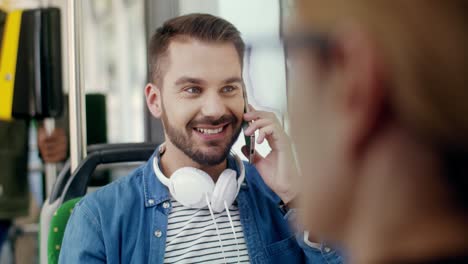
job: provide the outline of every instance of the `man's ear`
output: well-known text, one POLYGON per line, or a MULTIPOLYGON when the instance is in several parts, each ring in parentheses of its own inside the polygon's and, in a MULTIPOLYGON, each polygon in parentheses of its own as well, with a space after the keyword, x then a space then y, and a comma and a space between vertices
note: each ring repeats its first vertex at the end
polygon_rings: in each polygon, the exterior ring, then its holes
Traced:
POLYGON ((345 132, 349 134, 351 141, 351 151, 356 152, 360 152, 365 146, 383 124, 381 123, 389 120, 385 120, 386 108, 385 71, 383 58, 379 56, 379 50, 376 43, 366 31, 359 24, 351 23, 345 23, 339 30, 335 32, 334 39, 336 43, 334 59, 333 63, 341 76, 339 82, 338 101, 340 106, 339 110, 347 127, 345 132))
POLYGON ((145 94, 147 106, 152 115, 157 118, 160 118, 162 113, 161 93, 160 89, 153 84, 152 83, 148 83, 145 87, 145 94))

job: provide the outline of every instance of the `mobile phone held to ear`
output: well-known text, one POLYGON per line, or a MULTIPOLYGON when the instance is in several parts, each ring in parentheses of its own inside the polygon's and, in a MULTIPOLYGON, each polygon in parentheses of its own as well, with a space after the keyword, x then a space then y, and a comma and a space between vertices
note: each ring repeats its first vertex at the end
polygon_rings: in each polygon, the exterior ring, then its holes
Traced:
MULTIPOLYGON (((253 164, 253 161, 255 153, 255 133, 250 136, 245 135, 245 132, 244 134, 245 142, 248 149, 249 157, 248 155, 249 163, 253 164)), ((244 109, 244 113, 247 113, 248 111, 248 103, 246 91, 244 89, 244 100, 245 104, 244 109)), ((244 131, 249 127, 249 123, 245 121, 244 120, 242 125, 244 130, 244 131)))

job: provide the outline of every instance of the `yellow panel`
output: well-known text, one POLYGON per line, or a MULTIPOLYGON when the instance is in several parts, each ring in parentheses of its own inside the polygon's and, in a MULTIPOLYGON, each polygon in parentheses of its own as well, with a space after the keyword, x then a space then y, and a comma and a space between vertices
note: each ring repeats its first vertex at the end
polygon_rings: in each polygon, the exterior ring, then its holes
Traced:
POLYGON ((19 41, 22 11, 18 10, 12 12, 7 15, 7 19, 5 24, 3 40, 0 57, 0 119, 7 120, 12 120, 12 111, 16 65, 19 41))

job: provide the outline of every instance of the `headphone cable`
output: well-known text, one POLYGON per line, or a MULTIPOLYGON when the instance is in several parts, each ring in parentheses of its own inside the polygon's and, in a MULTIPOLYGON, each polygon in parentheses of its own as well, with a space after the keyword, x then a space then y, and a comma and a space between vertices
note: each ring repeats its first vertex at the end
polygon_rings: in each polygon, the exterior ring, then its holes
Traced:
POLYGON ((208 194, 205 195, 205 196, 208 207, 216 230, 219 242, 223 256, 224 260, 225 263, 227 264, 226 255, 224 251, 220 235, 219 231, 214 215, 213 210, 212 210, 208 196, 208 194))
POLYGON ((233 222, 231 217, 229 207, 228 209, 227 203, 228 202, 224 201, 225 210, 226 210, 228 218, 230 223, 231 229, 233 233, 236 245, 237 251, 237 262, 240 263, 240 249, 238 241, 235 230, 233 222))

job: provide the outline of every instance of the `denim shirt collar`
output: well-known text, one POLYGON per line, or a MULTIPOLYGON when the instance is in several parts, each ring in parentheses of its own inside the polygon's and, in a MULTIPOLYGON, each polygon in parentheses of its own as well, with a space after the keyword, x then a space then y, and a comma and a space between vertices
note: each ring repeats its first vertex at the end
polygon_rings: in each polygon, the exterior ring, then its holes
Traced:
MULTIPOLYGON (((152 207, 160 204, 166 201, 170 200, 171 196, 167 187, 159 181, 155 174, 153 167, 153 161, 156 156, 160 166, 160 147, 158 147, 150 158, 144 166, 143 173, 143 191, 145 199, 145 207, 152 207)), ((238 178, 239 176, 239 169, 233 156, 228 154, 227 163, 227 168, 231 169, 236 171, 238 178)))
POLYGON ((143 171, 143 189, 145 200, 145 207, 152 207, 160 204, 166 201, 170 200, 170 194, 168 188, 158 180, 155 174, 153 167, 153 161, 156 156, 160 157, 159 156, 159 146, 145 165, 143 171))

